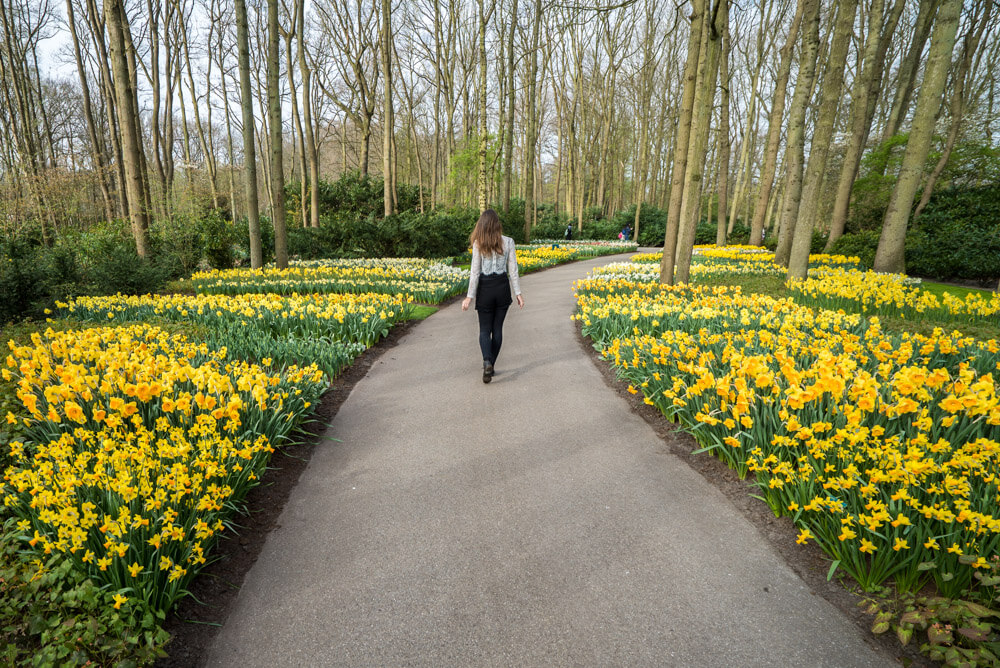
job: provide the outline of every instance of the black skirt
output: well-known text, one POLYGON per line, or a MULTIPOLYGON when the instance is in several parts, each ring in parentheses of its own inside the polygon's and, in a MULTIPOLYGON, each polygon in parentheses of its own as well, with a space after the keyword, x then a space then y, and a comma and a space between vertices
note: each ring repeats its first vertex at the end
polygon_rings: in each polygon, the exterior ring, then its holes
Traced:
POLYGON ((476 310, 492 311, 498 308, 507 308, 513 303, 507 273, 499 274, 481 275, 477 288, 476 297, 476 310))

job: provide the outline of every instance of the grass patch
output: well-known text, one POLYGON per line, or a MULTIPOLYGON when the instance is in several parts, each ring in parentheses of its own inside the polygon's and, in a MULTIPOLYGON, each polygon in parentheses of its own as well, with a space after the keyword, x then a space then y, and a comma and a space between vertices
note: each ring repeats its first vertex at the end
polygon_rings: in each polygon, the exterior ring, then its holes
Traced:
POLYGON ((989 298, 992 292, 991 290, 985 289, 950 285, 926 281, 922 281, 920 285, 921 289, 940 298, 946 293, 948 293, 957 298, 964 299, 971 294, 976 294, 984 298, 989 298))
POLYGON ((438 308, 430 305, 415 305, 410 315, 409 320, 423 320, 427 318, 438 311, 438 308))

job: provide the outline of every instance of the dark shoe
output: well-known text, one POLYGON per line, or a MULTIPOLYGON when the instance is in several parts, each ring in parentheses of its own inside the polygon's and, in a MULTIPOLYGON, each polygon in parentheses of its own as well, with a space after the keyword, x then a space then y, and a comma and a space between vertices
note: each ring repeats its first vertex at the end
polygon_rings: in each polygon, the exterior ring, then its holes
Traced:
POLYGON ((488 362, 484 362, 483 377, 483 383, 490 383, 492 378, 494 369, 492 364, 488 362))

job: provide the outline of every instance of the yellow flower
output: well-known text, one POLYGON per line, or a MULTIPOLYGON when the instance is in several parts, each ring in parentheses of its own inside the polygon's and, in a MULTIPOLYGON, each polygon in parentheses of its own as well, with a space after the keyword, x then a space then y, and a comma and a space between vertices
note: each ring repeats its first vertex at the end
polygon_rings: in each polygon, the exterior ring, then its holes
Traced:
POLYGON ((935 538, 930 538, 922 545, 927 549, 939 550, 941 548, 935 538))
POLYGON ((142 572, 143 568, 141 565, 135 562, 130 566, 128 566, 128 571, 132 577, 136 577, 142 572))
POLYGON ((120 594, 116 594, 113 596, 114 604, 114 609, 120 609, 122 604, 124 604, 128 599, 127 597, 120 594))
POLYGON ((870 541, 863 538, 861 541, 861 545, 859 548, 860 552, 866 553, 873 554, 877 549, 874 544, 870 541))
POLYGON ((839 541, 844 541, 852 539, 856 537, 856 533, 848 527, 844 527, 842 533, 838 537, 839 541))
POLYGON ((896 538, 893 548, 894 551, 898 551, 906 549, 910 549, 908 543, 905 539, 900 538, 896 538))

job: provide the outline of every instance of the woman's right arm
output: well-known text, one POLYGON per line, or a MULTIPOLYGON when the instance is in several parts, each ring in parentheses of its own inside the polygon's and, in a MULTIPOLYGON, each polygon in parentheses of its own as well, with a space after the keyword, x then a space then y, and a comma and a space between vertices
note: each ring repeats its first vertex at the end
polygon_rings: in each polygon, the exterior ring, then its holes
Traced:
POLYGON ((478 247, 474 244, 472 248, 472 255, 469 279, 469 286, 466 299, 463 302, 463 310, 467 309, 471 301, 475 296, 481 272, 482 262, 482 257, 479 252, 478 247))

